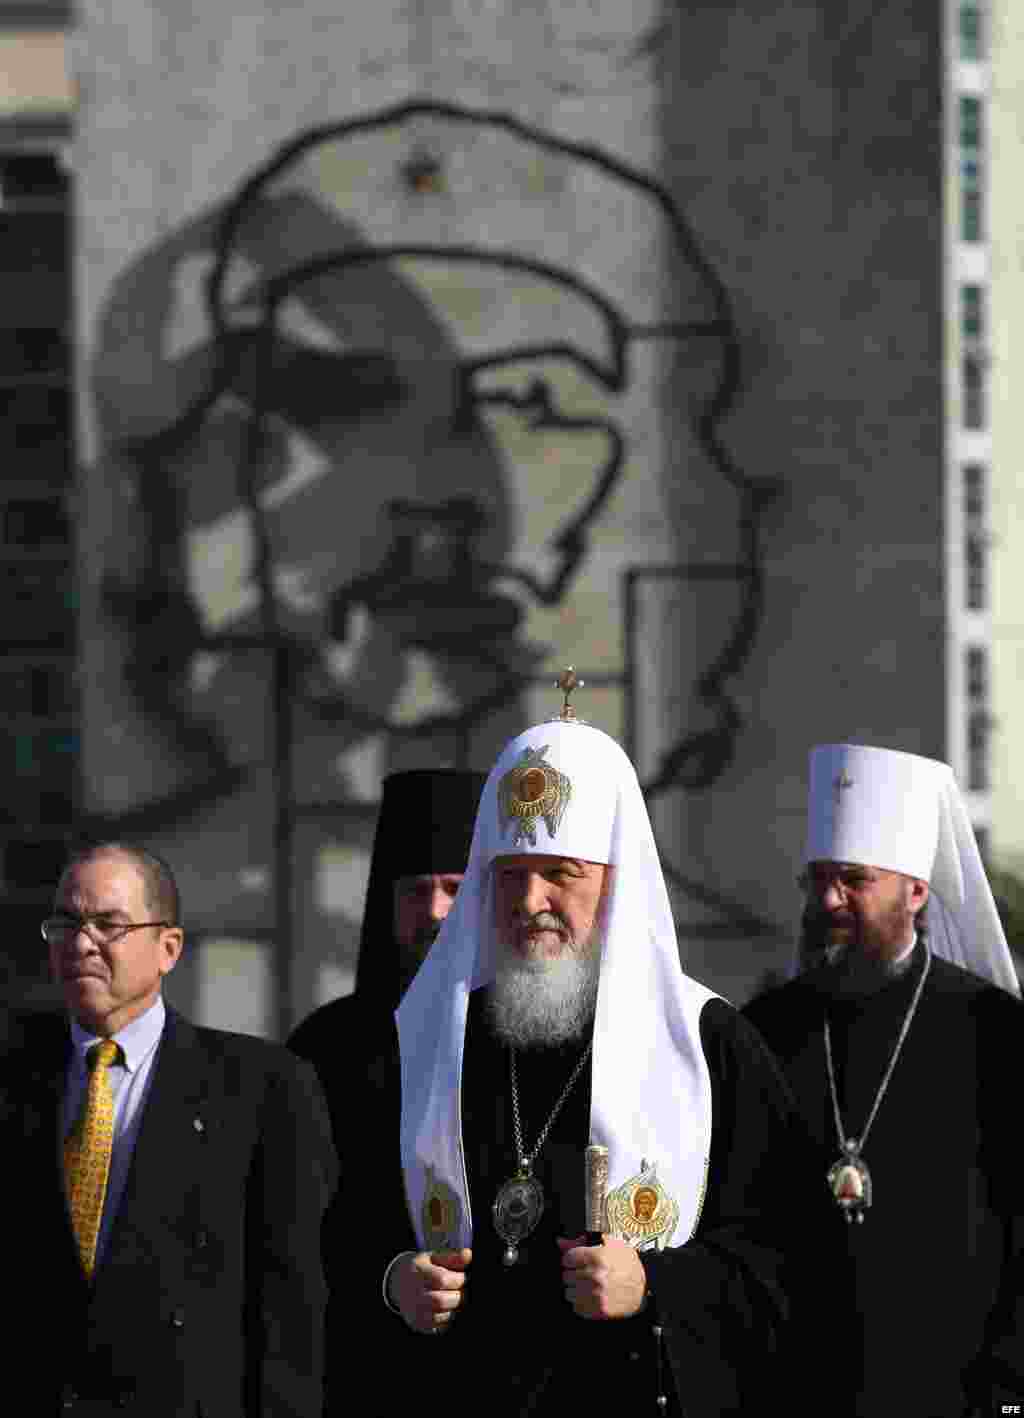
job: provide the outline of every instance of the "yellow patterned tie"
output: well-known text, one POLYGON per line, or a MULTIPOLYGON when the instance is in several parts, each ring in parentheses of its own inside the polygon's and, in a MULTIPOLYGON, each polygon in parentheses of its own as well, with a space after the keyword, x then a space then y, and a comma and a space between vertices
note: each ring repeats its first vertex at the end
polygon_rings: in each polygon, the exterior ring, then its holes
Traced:
POLYGON ((66 1186, 73 1229, 86 1275, 91 1278, 95 1263, 96 1248, 109 1174, 113 1138, 114 1102, 108 1069, 121 1055, 120 1045, 108 1039, 91 1047, 87 1053, 88 1085, 82 1109, 64 1144, 64 1159, 66 1186))

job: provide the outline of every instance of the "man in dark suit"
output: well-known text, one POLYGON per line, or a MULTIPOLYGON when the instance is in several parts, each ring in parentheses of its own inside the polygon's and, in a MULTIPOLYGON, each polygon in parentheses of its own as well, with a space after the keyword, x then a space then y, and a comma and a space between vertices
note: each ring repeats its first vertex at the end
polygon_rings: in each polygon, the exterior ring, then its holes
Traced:
POLYGON ((4 1056, 0 1078, 0 1126, 7 1162, 0 1168, 8 1227, 8 1276, 18 1276, 5 1323, 5 1392, 23 1414, 144 1415, 149 1418, 319 1418, 322 1402, 323 1321, 326 1293, 320 1258, 320 1225, 334 1179, 335 1162, 323 1100, 311 1068, 280 1047, 252 1038, 194 1026, 162 1002, 162 981, 180 957, 183 941, 176 886, 166 863, 130 844, 102 843, 71 858, 42 931, 69 1014, 19 1019, 4 1056))

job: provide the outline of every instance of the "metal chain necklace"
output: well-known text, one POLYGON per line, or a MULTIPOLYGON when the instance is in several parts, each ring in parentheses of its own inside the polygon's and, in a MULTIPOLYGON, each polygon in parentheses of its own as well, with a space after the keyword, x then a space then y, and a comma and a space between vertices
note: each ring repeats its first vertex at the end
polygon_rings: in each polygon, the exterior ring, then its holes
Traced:
POLYGON ((532 1167, 557 1117, 589 1059, 592 1048, 592 1040, 580 1057, 529 1153, 524 1149, 519 1103, 514 1048, 509 1051, 512 1106, 517 1162, 517 1172, 498 1189, 492 1208, 495 1229, 506 1245, 502 1262, 507 1266, 515 1265, 519 1256, 519 1244, 536 1229, 545 1206, 544 1190, 532 1173, 532 1167))
POLYGON ((872 1180, 861 1153, 889 1083, 915 1013, 931 964, 931 953, 926 940, 923 944, 925 959, 923 969, 901 1026, 897 1040, 860 1137, 846 1137, 840 1113, 833 1062, 829 1021, 826 1013, 824 1027, 826 1065, 838 1141, 842 1154, 827 1174, 827 1182, 835 1203, 841 1210, 847 1223, 863 1222, 865 1213, 872 1203, 872 1180))

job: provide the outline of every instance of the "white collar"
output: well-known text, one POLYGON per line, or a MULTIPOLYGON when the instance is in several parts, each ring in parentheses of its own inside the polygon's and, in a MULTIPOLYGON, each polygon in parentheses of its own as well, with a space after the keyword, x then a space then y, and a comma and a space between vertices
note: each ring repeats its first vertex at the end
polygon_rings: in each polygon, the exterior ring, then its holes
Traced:
MULTIPOLYGON (((166 1017, 166 1010, 161 993, 154 1004, 112 1036, 113 1040, 120 1045, 126 1070, 133 1074, 160 1040, 166 1017)), ((78 1067, 86 1069, 86 1056, 93 1045, 102 1041, 101 1037, 88 1034, 76 1020, 72 1017, 71 1026, 72 1041, 78 1067)))

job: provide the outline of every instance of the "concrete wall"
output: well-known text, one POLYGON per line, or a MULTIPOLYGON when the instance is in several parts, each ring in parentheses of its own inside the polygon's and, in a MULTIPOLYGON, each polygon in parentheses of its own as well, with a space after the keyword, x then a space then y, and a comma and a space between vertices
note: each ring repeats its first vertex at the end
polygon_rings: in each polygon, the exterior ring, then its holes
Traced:
MULTIPOLYGON (((722 767, 709 788, 663 787, 654 804, 692 971, 737 998, 790 953, 808 746, 845 737, 942 754, 940 53, 933 5, 781 4, 769 15, 760 4, 481 3, 201 6, 170 0, 124 8, 85 0, 77 36, 82 331, 87 460, 82 486, 84 756, 89 810, 148 836, 177 866, 200 947, 179 984, 183 1002, 215 1021, 271 1032, 349 981, 376 794, 388 767, 458 760, 486 768, 504 736, 554 707, 544 685, 568 661, 595 683, 580 711, 616 735, 632 729, 642 778, 670 781, 675 747, 687 782, 722 767), (388 499, 431 503, 472 497, 485 514, 462 622, 522 678, 500 709, 454 731, 410 735, 428 716, 466 711, 503 677, 434 643, 409 652, 397 611, 366 585, 393 552, 388 499), (203 300, 225 202, 282 144, 307 131, 419 95, 510 114, 571 144, 591 144, 666 183, 698 245, 681 244, 656 202, 614 173, 500 128, 425 118, 318 145, 260 189, 230 251, 221 342, 203 300), (626 386, 611 391, 582 359, 528 357, 477 377, 474 425, 458 418, 455 379, 469 359, 559 339, 602 366, 614 341, 606 312, 556 274, 420 261, 331 272, 285 293, 267 341, 254 345, 260 286, 317 253, 395 242, 501 247, 580 276, 632 326, 626 386), (285 833, 297 932, 283 1011, 273 970, 282 845, 270 770, 281 741, 267 636, 288 644, 295 797, 307 806, 285 833), (602 419, 624 434, 627 456, 562 595, 545 604, 518 572, 549 588, 564 563, 551 539, 586 507, 608 466, 602 419), (521 398, 542 377, 561 412, 591 427, 531 427, 530 411, 487 402, 496 391, 521 398), (634 684, 628 685, 623 573, 637 565, 691 569, 638 586, 634 684), (715 393, 728 394, 728 416, 696 437, 693 419, 715 393), (702 328, 675 339, 642 338, 637 328, 673 318, 702 328), (697 677, 719 661, 724 700, 695 692, 697 677), (251 474, 257 519, 239 498, 238 468, 251 474), (732 707, 740 716, 734 743, 720 730, 732 707), (359 716, 324 716, 342 701, 359 716)), ((444 530, 415 544, 421 586, 450 582, 444 530)))
POLYGON ((938 17, 930 5, 867 6, 785 5, 766 16, 761 6, 706 6, 682 23, 679 44, 663 90, 666 167, 734 298, 744 351, 746 388, 726 431, 738 462, 753 473, 775 473, 785 485, 764 530, 766 620, 751 660, 739 682, 739 704, 748 724, 736 761, 715 791, 691 798, 687 817, 692 867, 710 884, 734 891, 770 918, 793 921, 798 909, 793 879, 800 867, 807 749, 815 742, 854 740, 944 755, 944 655, 941 541, 942 415, 940 56, 938 17))

